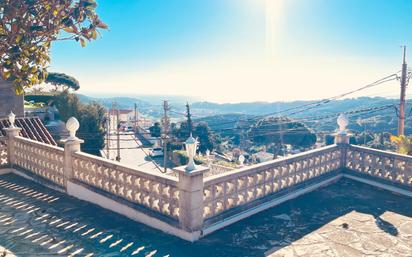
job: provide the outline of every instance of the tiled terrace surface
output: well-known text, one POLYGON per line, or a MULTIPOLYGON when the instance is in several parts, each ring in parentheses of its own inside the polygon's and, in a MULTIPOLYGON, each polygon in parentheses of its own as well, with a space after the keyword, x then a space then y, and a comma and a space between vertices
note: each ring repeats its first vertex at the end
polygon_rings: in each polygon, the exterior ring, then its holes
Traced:
POLYGON ((277 251, 277 247, 273 249, 274 253, 269 255, 271 257, 282 257, 315 256, 319 257, 336 256, 349 256, 353 257, 360 256, 412 256, 412 218, 407 216, 390 211, 386 211, 378 217, 373 214, 363 213, 355 210, 332 221, 324 226, 287 246, 277 251))
POLYGON ((14 175, 8 174, 0 177, 0 246, 10 250, 17 256, 66 256, 77 251, 76 256, 114 256, 223 256, 233 257, 238 256, 412 256, 412 200, 351 180, 343 179, 332 185, 318 190, 248 218, 205 237, 194 243, 190 243, 160 232, 103 209, 56 192, 14 175))

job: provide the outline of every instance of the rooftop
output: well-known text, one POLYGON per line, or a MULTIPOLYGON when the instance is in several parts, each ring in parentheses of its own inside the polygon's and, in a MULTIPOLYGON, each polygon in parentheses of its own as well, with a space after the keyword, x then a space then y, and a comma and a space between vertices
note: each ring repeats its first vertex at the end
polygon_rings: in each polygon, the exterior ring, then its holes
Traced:
MULTIPOLYGON (((18 127, 22 129, 21 134, 23 137, 31 139, 40 142, 52 145, 57 145, 57 144, 51 135, 42 122, 38 117, 18 117, 15 122, 18 127)), ((8 128, 10 124, 7 118, 0 118, 0 137, 5 136, 4 128, 8 128)))

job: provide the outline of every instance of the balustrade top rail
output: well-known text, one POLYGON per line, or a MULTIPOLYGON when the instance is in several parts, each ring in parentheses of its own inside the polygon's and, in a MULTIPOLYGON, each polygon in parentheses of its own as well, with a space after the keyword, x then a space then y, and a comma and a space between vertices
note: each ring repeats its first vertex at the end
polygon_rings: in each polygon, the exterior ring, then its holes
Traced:
POLYGON ((187 213, 192 213, 192 204, 197 205, 197 209, 193 209, 193 217, 198 213, 202 221, 211 224, 222 218, 239 213, 246 209, 270 199, 275 195, 299 188, 306 183, 317 183, 317 178, 329 178, 342 168, 350 173, 354 172, 384 179, 399 185, 412 186, 412 157, 365 147, 350 145, 332 145, 304 152, 284 158, 241 168, 226 171, 216 175, 207 176, 203 177, 203 183, 192 182, 190 174, 180 174, 180 183, 178 177, 138 169, 117 162, 78 151, 78 147, 71 151, 63 148, 35 141, 19 136, 9 138, 0 138, 0 167, 8 165, 7 160, 11 161, 11 165, 24 169, 46 179, 63 188, 67 188, 68 181, 76 182, 89 186, 91 190, 106 194, 114 199, 120 200, 140 210, 149 211, 157 217, 170 218, 186 225, 187 213), (190 191, 184 189, 189 185, 200 185, 196 190, 190 191), (7 156, 9 152, 12 157, 7 156))
POLYGON ((34 173, 64 188, 66 184, 66 178, 63 171, 64 165, 64 149, 59 147, 47 144, 22 137, 18 136, 14 138, 14 143, 13 147, 15 156, 13 164, 17 165, 26 170, 34 173))
POLYGON ((295 162, 299 160, 305 159, 309 158, 313 156, 319 156, 319 154, 332 149, 336 149, 338 145, 331 145, 320 148, 311 150, 292 155, 284 158, 270 161, 249 166, 246 166, 242 168, 230 170, 221 174, 210 176, 204 179, 205 186, 208 185, 217 183, 221 182, 225 180, 229 177, 238 176, 244 176, 249 174, 254 173, 278 166, 295 162))
POLYGON ((292 156, 279 160, 272 161, 237 170, 230 171, 223 174, 204 179, 204 209, 203 216, 206 220, 226 211, 272 194, 330 172, 335 171, 342 167, 342 148, 336 145, 332 145, 292 156))
POLYGON ((135 203, 172 218, 178 219, 179 215, 179 191, 177 178, 160 174, 152 174, 144 171, 140 171, 120 164, 116 162, 80 152, 73 153, 73 175, 74 179, 91 186, 109 193, 115 196, 123 198, 133 203, 135 203))
POLYGON ((143 170, 139 170, 135 168, 119 162, 107 159, 97 156, 82 152, 77 152, 73 154, 73 157, 77 158, 81 160, 91 161, 96 163, 97 162, 102 166, 112 169, 121 171, 129 175, 138 175, 147 179, 160 181, 162 183, 173 186, 177 186, 178 182, 178 178, 168 175, 160 173, 151 173, 147 171, 143 170))
POLYGON ((412 162, 412 156, 400 154, 395 152, 388 151, 370 148, 362 146, 354 145, 349 145, 349 149, 352 150, 360 151, 365 153, 369 153, 379 155, 383 157, 395 158, 401 160, 412 162))
POLYGON ((366 175, 389 181, 407 187, 412 187, 412 157, 410 156, 379 150, 358 146, 350 145, 347 151, 346 158, 346 168, 353 171, 366 175))
POLYGON ((16 136, 15 138, 16 142, 20 142, 25 144, 26 145, 36 146, 37 148, 55 152, 63 154, 64 153, 64 149, 61 147, 56 146, 33 140, 31 139, 20 136, 16 136))

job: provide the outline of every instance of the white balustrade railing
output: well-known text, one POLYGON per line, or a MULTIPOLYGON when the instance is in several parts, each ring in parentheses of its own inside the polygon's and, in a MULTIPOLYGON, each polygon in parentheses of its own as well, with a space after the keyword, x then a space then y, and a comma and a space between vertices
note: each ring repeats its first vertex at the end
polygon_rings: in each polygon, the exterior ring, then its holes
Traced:
POLYGON ((68 181, 89 186, 97 192, 106 193, 112 196, 121 198, 129 202, 179 221, 180 224, 191 225, 197 214, 201 221, 196 226, 206 220, 213 222, 212 218, 224 213, 230 215, 256 204, 260 204, 273 197, 267 197, 276 194, 281 195, 302 186, 316 178, 332 175, 344 168, 353 172, 383 179, 396 183, 412 187, 412 157, 348 144, 329 146, 305 152, 285 158, 229 171, 203 178, 203 172, 199 178, 189 173, 179 173, 179 179, 173 176, 138 170, 113 161, 87 154, 77 150, 73 151, 45 144, 18 136, 0 138, 0 167, 9 166, 22 169, 37 175, 63 188, 67 187, 68 181), (196 204, 203 214, 197 209, 193 209, 196 204))
POLYGON ((64 149, 59 147, 54 146, 28 139, 23 137, 18 136, 14 138, 13 152, 14 161, 13 165, 24 169, 52 182, 58 186, 65 187, 66 181, 63 170, 64 166, 64 149))
POLYGON ((342 167, 342 148, 338 146, 334 145, 298 154, 281 160, 272 161, 237 170, 232 171, 219 175, 206 178, 204 184, 204 212, 203 216, 205 219, 210 218, 230 209, 237 207, 301 183, 311 179, 336 170, 342 167))
POLYGON ((8 166, 8 154, 7 141, 6 137, 0 137, 0 167, 3 167, 8 166))
POLYGON ((78 152, 73 154, 73 173, 74 179, 86 184, 127 200, 133 203, 139 204, 145 207, 173 218, 177 219, 179 215, 179 195, 178 180, 174 177, 168 176, 161 174, 151 174, 147 172, 141 171, 121 165, 119 163, 84 153, 78 152))
POLYGON ((358 146, 350 145, 346 154, 346 168, 353 171, 363 174, 387 180, 391 182, 398 183, 403 185, 412 186, 412 157, 384 151, 358 146))

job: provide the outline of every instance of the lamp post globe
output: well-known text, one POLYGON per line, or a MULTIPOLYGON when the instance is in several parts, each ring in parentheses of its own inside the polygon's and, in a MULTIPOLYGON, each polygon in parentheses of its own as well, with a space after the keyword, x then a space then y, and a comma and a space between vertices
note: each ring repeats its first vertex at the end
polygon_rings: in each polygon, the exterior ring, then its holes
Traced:
POLYGON ((16 115, 11 111, 9 115, 8 114, 8 119, 10 123, 10 128, 15 128, 15 121, 16 115))
POLYGON ((194 156, 195 157, 198 144, 197 140, 194 138, 193 137, 191 133, 190 136, 187 140, 186 139, 185 146, 186 151, 189 161, 188 159, 188 163, 185 169, 188 172, 195 170, 196 168, 194 160, 194 156))

